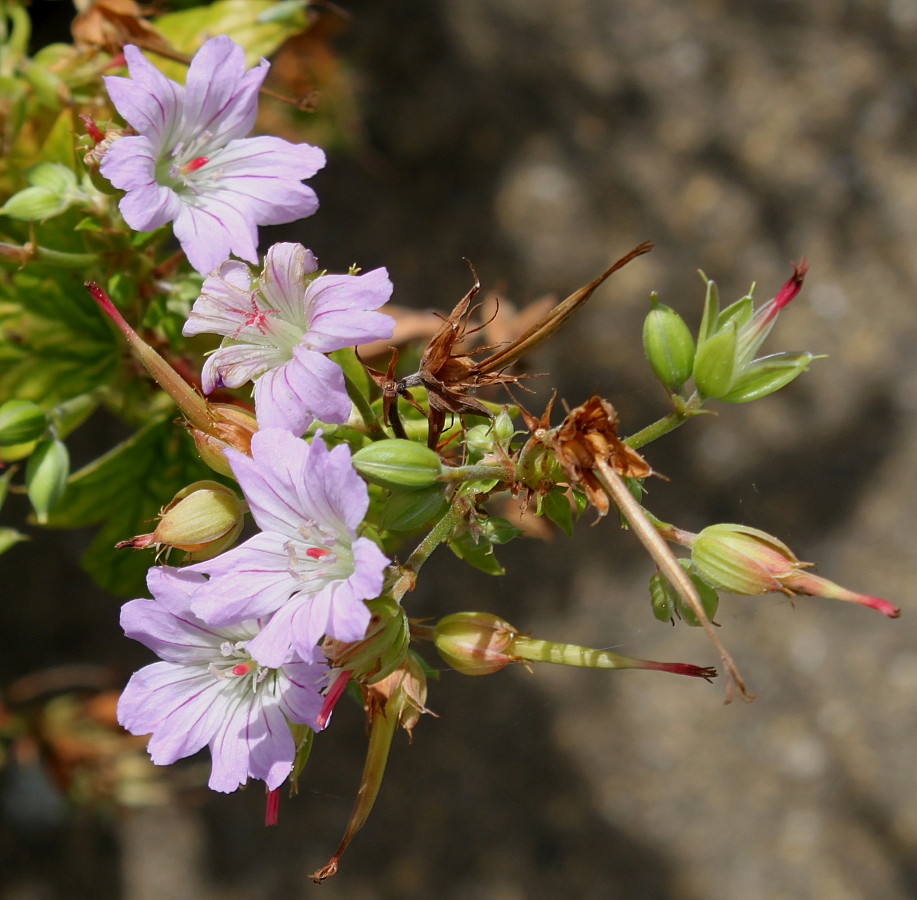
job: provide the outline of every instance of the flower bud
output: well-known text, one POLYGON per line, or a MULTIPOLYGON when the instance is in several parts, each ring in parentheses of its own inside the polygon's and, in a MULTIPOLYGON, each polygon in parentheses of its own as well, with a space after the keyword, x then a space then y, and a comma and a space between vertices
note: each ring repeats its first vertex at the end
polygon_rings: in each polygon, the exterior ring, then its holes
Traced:
POLYGON ((68 450, 62 441, 55 439, 48 439, 39 442, 27 463, 25 476, 26 490, 39 524, 46 524, 50 510, 64 492, 70 468, 68 450))
POLYGON ((189 424, 188 428, 198 453, 205 464, 214 471, 227 477, 235 478, 223 451, 229 447, 250 456, 252 435, 257 431, 257 423, 254 416, 237 406, 230 404, 212 404, 208 405, 214 417, 206 431, 189 424))
POLYGON ((247 505, 230 489, 215 481, 198 481, 179 491, 164 510, 154 532, 132 538, 116 545, 118 549, 129 547, 140 549, 148 547, 180 549, 187 552, 190 559, 198 561, 212 558, 233 545, 241 532, 247 505))
POLYGON ((776 538, 758 529, 734 524, 718 524, 705 528, 690 540, 694 569, 711 585, 739 594, 754 595, 777 591, 792 595, 802 594, 844 600, 876 609, 889 617, 896 617, 901 613, 898 608, 883 599, 850 591, 806 570, 811 564, 799 561, 788 547, 776 538))
POLYGON ((13 399, 7 401, 0 406, 0 446, 7 447, 31 442, 40 439, 46 431, 48 423, 45 411, 36 404, 30 401, 13 399))
POLYGON ((730 391, 734 381, 737 359, 737 338, 734 324, 730 323, 725 329, 716 333, 699 345, 695 356, 693 370, 694 382, 700 392, 706 396, 718 399, 730 391))
POLYGON ((515 430, 512 418, 504 407, 490 423, 477 425, 468 429, 465 434, 465 444, 469 451, 480 456, 485 456, 494 452, 496 447, 505 447, 513 437, 515 430))
MULTIPOLYGON (((695 612, 684 600, 678 592, 661 572, 657 572, 650 578, 650 589, 651 601, 654 614, 659 621, 672 621, 673 614, 677 614, 688 626, 699 627, 701 624, 695 612)), ((690 572, 690 560, 678 559, 679 563, 687 572, 696 590, 707 618, 712 621, 717 611, 719 599, 716 591, 712 588, 697 575, 690 572)))
POLYGON ((649 298, 652 306, 644 321, 643 330, 643 345, 645 356, 658 380, 672 393, 679 391, 684 383, 691 375, 693 370, 695 349, 693 338, 685 322, 677 312, 669 307, 658 303, 655 293, 649 298))
POLYGON ((372 483, 390 489, 408 491, 423 489, 434 485, 441 471, 440 457, 432 450, 418 443, 403 439, 387 439, 372 443, 358 450, 352 457, 353 465, 363 478, 372 483))
POLYGON ((509 651, 518 632, 512 625, 495 615, 479 612, 463 612, 449 615, 439 620, 434 627, 434 642, 438 652, 445 662, 462 674, 475 676, 491 674, 518 660, 517 656, 509 651))

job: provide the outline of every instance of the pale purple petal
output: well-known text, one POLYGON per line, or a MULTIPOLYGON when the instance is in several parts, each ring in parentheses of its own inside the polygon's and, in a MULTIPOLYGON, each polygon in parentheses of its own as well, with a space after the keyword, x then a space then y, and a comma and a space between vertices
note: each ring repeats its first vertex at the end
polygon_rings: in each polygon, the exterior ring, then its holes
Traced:
POLYGON ((210 142, 223 144, 247 134, 254 125, 257 109, 258 91, 267 73, 268 62, 262 59, 258 66, 245 73, 244 51, 226 35, 219 35, 206 41, 194 55, 187 73, 185 91, 186 132, 189 136, 204 131, 210 132, 210 142))
POLYGON ((249 312, 253 312, 251 274, 249 267, 244 263, 234 260, 226 260, 210 275, 204 280, 201 291, 183 328, 183 335, 190 336, 202 333, 215 333, 234 337, 243 325, 249 312))
POLYGON ((360 275, 328 275, 317 278, 307 288, 307 301, 312 309, 308 340, 311 347, 326 352, 373 341, 389 339, 393 334, 394 320, 385 314, 372 312, 390 299, 393 287, 385 267, 360 275))
MULTIPOLYGON (((292 600, 279 608, 256 637, 251 640, 248 646, 249 651, 260 664, 268 666, 277 666, 290 657, 293 644, 293 620, 305 604, 292 600)), ((319 631, 303 635, 303 643, 309 652, 322 636, 323 632, 319 631)))
POLYGON ((321 354, 298 346, 293 351, 293 359, 266 372, 256 380, 254 394, 257 419, 260 428, 284 428, 296 435, 302 434, 314 418, 327 423, 346 423, 351 411, 352 404, 346 391, 343 373, 339 366, 321 354))
POLYGON ((249 343, 228 345, 218 349, 208 357, 202 370, 202 387, 205 394, 209 394, 217 387, 238 388, 272 368, 282 364, 281 354, 275 347, 249 343))
POLYGON ((305 275, 317 271, 318 263, 312 251, 297 243, 280 242, 271 246, 265 256, 260 285, 263 296, 271 307, 278 310, 286 320, 299 326, 304 332, 308 327, 304 301, 305 275))
POLYGON ((188 202, 183 203, 173 225, 175 234, 193 267, 199 272, 208 273, 214 269, 232 253, 251 262, 257 261, 257 234, 256 223, 249 220, 224 199, 218 191, 199 199, 198 205, 192 205, 188 202))
POLYGON ((184 88, 167 78, 151 63, 147 60, 135 45, 125 45, 124 52, 130 77, 107 76, 103 78, 108 93, 119 114, 139 133, 148 137, 154 144, 159 145, 172 139, 181 122, 184 88))
POLYGON ((133 190, 155 183, 155 168, 157 149, 146 136, 139 135, 130 135, 117 139, 105 153, 100 164, 100 173, 117 188, 125 190, 133 190))
POLYGON ((192 601, 192 608, 195 614, 210 624, 219 626, 230 625, 245 619, 259 618, 271 614, 289 599, 299 586, 297 579, 290 569, 290 562, 284 548, 287 538, 280 534, 268 532, 256 535, 237 547, 211 559, 186 567, 186 570, 211 575, 211 579, 197 590, 192 601))
POLYGON ((139 187, 128 192, 120 201, 119 208, 125 220, 130 227, 138 231, 149 231, 159 227, 172 220, 182 207, 180 201, 173 191, 154 182, 144 187, 139 187))
POLYGON ((354 531, 366 514, 369 501, 365 485, 353 467, 348 448, 344 445, 339 445, 329 450, 322 440, 313 440, 310 446, 311 451, 307 467, 307 476, 299 486, 303 505, 311 517, 324 522, 333 523, 335 527, 354 531))

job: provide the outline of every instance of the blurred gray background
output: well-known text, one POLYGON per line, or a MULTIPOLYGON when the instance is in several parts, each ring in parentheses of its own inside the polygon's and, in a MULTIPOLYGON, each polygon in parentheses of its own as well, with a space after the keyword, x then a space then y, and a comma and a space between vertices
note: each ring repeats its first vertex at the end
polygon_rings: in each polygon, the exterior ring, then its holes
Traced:
MULTIPOLYGON (((536 410, 553 384, 571 406, 596 391, 615 403, 627 434, 666 412, 641 356, 639 332, 650 290, 696 325, 702 301, 698 267, 717 280, 725 300, 737 299, 755 280, 760 301, 773 295, 802 254, 812 267, 804 288, 766 345, 828 354, 787 391, 750 406, 722 406, 647 449, 649 461, 672 480, 651 484, 650 509, 686 529, 735 520, 776 533, 829 578, 902 605, 901 620, 825 599, 723 598, 720 637, 734 654, 758 699, 724 707, 722 686, 644 672, 605 673, 546 668, 473 679, 443 670, 411 747, 399 734, 376 808, 331 881, 314 888, 308 877, 335 849, 352 804, 364 748, 359 711, 342 705, 312 754, 298 800, 283 803, 278 829, 261 827, 263 794, 257 790, 176 807, 72 817, 55 829, 16 837, 15 795, 6 792, 4 900, 51 897, 264 898, 510 900, 568 897, 676 900, 914 898, 917 894, 917 617, 913 613, 917 376, 913 364, 917 314, 917 0, 697 0, 479 0, 340 3, 355 17, 338 44, 359 85, 361 149, 351 157, 336 156, 314 181, 323 209, 294 233, 329 267, 388 265, 399 304, 448 310, 469 287, 468 257, 487 288, 499 287, 517 303, 576 289, 641 240, 653 238, 657 249, 617 274, 530 367, 551 373, 530 403, 536 410), (65 861, 64 875, 48 870, 48 857, 65 861)), ((508 573, 499 580, 461 568, 444 550, 430 561, 410 602, 410 614, 429 617, 468 607, 496 612, 539 637, 614 648, 632 656, 717 664, 703 634, 655 621, 645 591, 652 566, 631 535, 587 515, 573 540, 519 541, 499 553, 508 573)), ((78 538, 63 537, 53 547, 62 568, 16 574, 30 595, 50 596, 48 615, 30 628, 41 662, 142 659, 118 634, 115 602, 77 581, 78 538)), ((4 632, 24 625, 14 592, 2 614, 4 632)))

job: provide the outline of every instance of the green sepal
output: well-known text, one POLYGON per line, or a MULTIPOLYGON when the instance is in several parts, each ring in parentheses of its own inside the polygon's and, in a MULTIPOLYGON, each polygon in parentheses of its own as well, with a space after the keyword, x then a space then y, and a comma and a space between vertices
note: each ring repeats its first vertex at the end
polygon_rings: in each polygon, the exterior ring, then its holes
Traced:
POLYGON ((701 322, 698 332, 697 345, 699 346, 713 336, 716 330, 719 313, 719 298, 717 284, 708 278, 701 270, 699 274, 706 287, 704 306, 701 322))
POLYGON ((736 330, 739 331, 750 321, 753 315, 753 299, 750 293, 723 310, 718 316, 717 321, 717 331, 721 331, 731 322, 735 323, 736 330))
POLYGON ((718 332, 698 346, 694 362, 693 375, 696 387, 703 395, 717 399, 729 392, 734 380, 737 361, 737 336, 734 324, 729 323, 723 331, 718 332))
POLYGON ((0 554, 4 553, 12 547, 21 542, 29 540, 28 536, 12 528, 3 526, 5 527, 0 527, 0 554))
POLYGON ((769 395, 784 387, 805 371, 813 360, 821 357, 808 352, 781 352, 757 359, 746 366, 741 374, 735 381, 730 391, 719 399, 726 402, 741 403, 756 400, 769 395))
MULTIPOLYGON (((672 621, 673 614, 678 615, 688 626, 699 627, 701 623, 694 612, 662 573, 657 572, 651 577, 649 587, 652 607, 655 617, 661 621, 672 621)), ((699 576, 691 570, 691 560, 682 558, 677 561, 687 573, 697 592, 708 619, 712 621, 717 611, 719 599, 716 591, 699 576)))
POLYGON ((310 756, 314 740, 315 732, 306 724, 290 722, 289 725, 296 749, 296 753, 291 771, 288 777, 291 793, 295 794, 298 790, 298 780, 310 756))

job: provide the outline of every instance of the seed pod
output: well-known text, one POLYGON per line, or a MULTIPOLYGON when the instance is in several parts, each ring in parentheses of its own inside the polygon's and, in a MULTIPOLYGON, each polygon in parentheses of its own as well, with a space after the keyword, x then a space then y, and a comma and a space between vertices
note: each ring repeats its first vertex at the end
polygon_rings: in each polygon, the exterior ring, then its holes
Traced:
POLYGON ((40 441, 26 464, 26 490, 39 524, 46 524, 49 511, 64 492, 69 472, 69 454, 64 443, 56 438, 40 441))
POLYGON ((352 457, 353 466, 367 481, 393 490, 410 491, 428 488, 434 485, 441 471, 441 462, 438 454, 423 445, 404 439, 388 439, 372 443, 358 450, 352 457))

